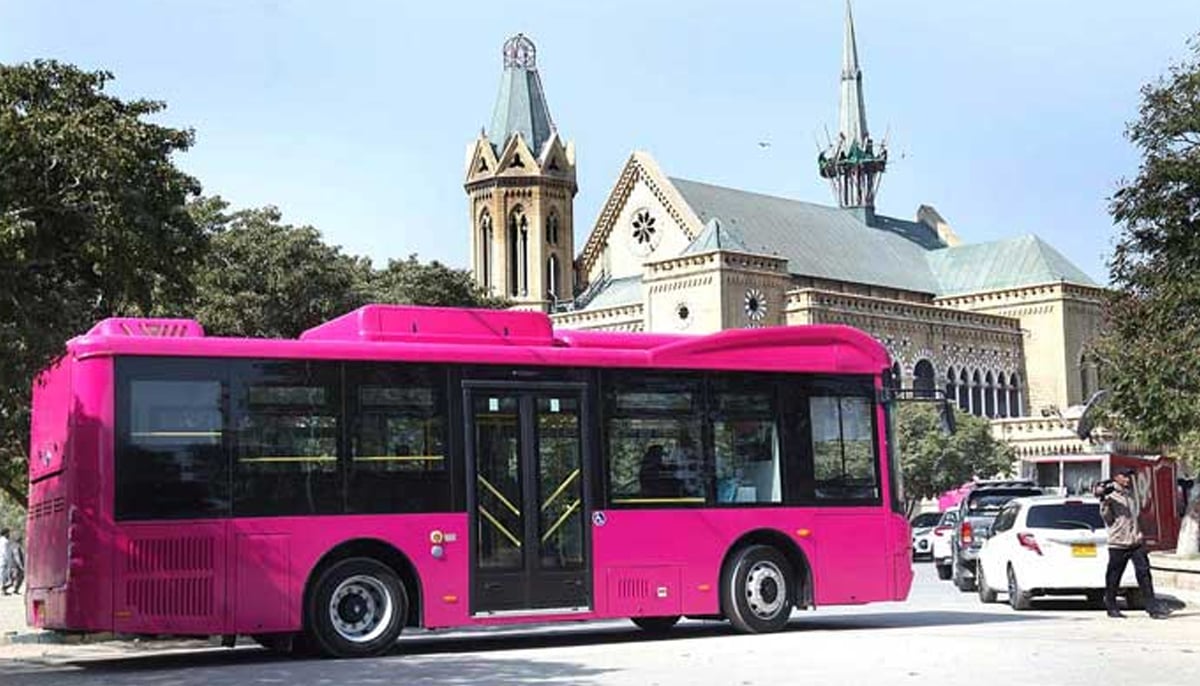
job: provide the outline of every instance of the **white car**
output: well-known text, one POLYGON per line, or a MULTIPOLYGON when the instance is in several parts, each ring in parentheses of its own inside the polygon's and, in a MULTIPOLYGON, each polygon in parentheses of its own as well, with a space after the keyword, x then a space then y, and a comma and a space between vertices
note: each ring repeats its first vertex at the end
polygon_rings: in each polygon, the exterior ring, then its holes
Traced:
POLYGON ((936 512, 918 513, 910 522, 912 534, 913 558, 932 558, 933 530, 942 515, 936 512))
MULTIPOLYGON (((1086 595, 1093 603, 1102 601, 1108 557, 1106 527, 1100 515, 1099 502, 1093 497, 1034 496, 1014 499, 1003 508, 994 521, 991 534, 979 553, 977 586, 980 599, 985 603, 996 602, 998 593, 1005 592, 1014 610, 1030 609, 1033 597, 1047 595, 1086 595)), ((1131 610, 1144 606, 1130 564, 1121 581, 1121 589, 1131 610)))
POLYGON ((958 519, 958 512, 955 508, 943 512, 941 518, 931 532, 932 546, 932 555, 939 580, 945 580, 952 579, 952 535, 958 519))

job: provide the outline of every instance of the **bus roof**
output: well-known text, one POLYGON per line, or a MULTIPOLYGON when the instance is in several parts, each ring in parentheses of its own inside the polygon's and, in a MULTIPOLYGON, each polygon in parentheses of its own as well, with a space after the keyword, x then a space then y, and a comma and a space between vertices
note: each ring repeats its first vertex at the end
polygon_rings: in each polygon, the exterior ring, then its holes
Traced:
POLYGON ((704 335, 627 333, 554 329, 548 315, 539 312, 384 305, 367 305, 306 331, 297 339, 270 339, 207 337, 198 321, 182 319, 109 318, 98 323, 86 334, 68 342, 68 350, 77 357, 116 355, 162 355, 473 363, 515 365, 589 366, 853 373, 877 374, 890 363, 885 349, 878 341, 856 328, 838 325, 816 325, 731 329, 704 335))

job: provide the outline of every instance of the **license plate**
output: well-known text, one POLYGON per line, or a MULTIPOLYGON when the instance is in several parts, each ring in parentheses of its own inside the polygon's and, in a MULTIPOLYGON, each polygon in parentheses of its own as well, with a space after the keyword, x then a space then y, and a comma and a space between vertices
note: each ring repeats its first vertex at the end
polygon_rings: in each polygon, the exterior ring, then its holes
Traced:
POLYGON ((1072 555, 1076 557, 1095 557, 1097 553, 1095 544, 1071 544, 1072 555))

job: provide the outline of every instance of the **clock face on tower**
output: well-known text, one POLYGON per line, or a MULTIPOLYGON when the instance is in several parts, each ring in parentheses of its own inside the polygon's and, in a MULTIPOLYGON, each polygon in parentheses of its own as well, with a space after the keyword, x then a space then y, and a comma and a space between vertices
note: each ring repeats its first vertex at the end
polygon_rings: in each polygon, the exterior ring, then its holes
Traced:
POLYGON ((640 256, 646 256, 650 254, 657 248, 661 238, 661 231, 654 216, 649 209, 642 208, 635 211, 631 222, 629 246, 631 253, 640 256))
POLYGON ((764 319, 767 313, 766 296, 762 291, 756 288, 751 288, 746 291, 744 301, 744 306, 745 312, 752 325, 759 325, 764 319))

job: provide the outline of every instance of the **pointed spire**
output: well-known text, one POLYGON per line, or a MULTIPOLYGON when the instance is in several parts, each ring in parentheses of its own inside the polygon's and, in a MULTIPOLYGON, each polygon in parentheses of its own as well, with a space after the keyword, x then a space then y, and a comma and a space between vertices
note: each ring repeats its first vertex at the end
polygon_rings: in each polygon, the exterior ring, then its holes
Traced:
POLYGON ((862 74, 858 60, 856 41, 850 0, 846 0, 845 25, 841 79, 840 119, 839 132, 848 146, 857 142, 860 148, 865 147, 865 141, 869 136, 867 127, 862 87, 862 74))
POLYGON ((874 202, 881 177, 886 169, 887 151, 883 144, 876 146, 868 133, 862 87, 862 73, 858 60, 856 40, 850 1, 846 0, 845 29, 842 62, 838 140, 830 142, 830 148, 817 154, 819 174, 830 181, 839 206, 845 208, 861 208, 864 223, 872 222, 874 202))
POLYGON ((513 134, 520 133, 535 155, 540 155, 544 144, 549 139, 554 128, 549 112, 536 64, 536 49, 532 41, 522 34, 518 34, 505 42, 502 50, 504 70, 502 76, 500 90, 494 107, 492 121, 487 134, 493 143, 502 148, 513 134))

